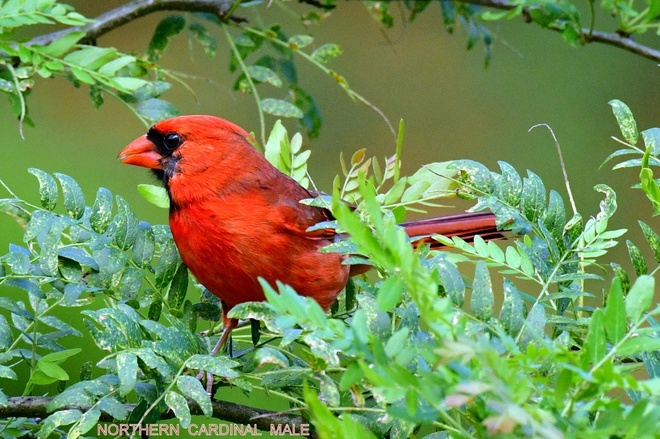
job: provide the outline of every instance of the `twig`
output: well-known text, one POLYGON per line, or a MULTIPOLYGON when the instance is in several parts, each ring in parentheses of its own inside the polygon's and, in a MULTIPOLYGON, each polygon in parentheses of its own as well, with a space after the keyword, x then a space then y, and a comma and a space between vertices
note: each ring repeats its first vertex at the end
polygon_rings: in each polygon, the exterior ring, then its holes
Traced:
MULTIPOLYGON (((597 42, 617 47, 630 52, 655 61, 660 61, 660 51, 644 45, 637 43, 629 37, 624 37, 617 34, 598 31, 593 31, 589 28, 585 28, 580 30, 581 39, 584 43, 597 42)), ((519 6, 506 0, 457 0, 461 2, 472 4, 503 10, 512 10, 519 6)), ((528 8, 523 8, 523 17, 529 17, 528 8)), ((559 32, 560 29, 550 27, 549 29, 559 32)))
POLYGON ((31 40, 30 44, 46 45, 72 32, 83 31, 86 35, 80 40, 81 44, 91 43, 101 36, 132 21, 155 12, 170 10, 213 13, 222 18, 232 7, 235 1, 231 0, 136 0, 104 13, 94 19, 92 23, 82 26, 71 27, 61 31, 41 35, 31 40))
MULTIPOLYGON (((109 11, 97 17, 94 22, 84 26, 71 27, 61 31, 45 34, 37 37, 30 41, 31 44, 46 45, 72 32, 79 31, 85 32, 85 36, 81 39, 81 43, 92 43, 99 37, 136 19, 158 11, 173 10, 196 12, 208 12, 223 17, 231 10, 235 0, 137 0, 109 11)), ((628 37, 621 36, 615 33, 595 31, 586 28, 581 30, 581 38, 584 43, 597 42, 617 47, 652 60, 660 62, 660 51, 638 43, 628 37)), ((501 10, 510 10, 516 8, 517 6, 505 0, 458 0, 465 3, 475 4, 501 10)), ((524 16, 529 16, 526 8, 524 16)), ((559 29, 551 29, 559 32, 559 29)))
POLYGON ((578 212, 571 188, 570 183, 568 176, 562 151, 561 146, 552 128, 548 124, 544 123, 540 123, 532 126, 528 131, 531 131, 536 128, 542 126, 547 128, 550 132, 553 138, 556 147, 558 152, 561 169, 563 174, 564 180, 571 205, 574 215, 577 215, 578 212))
MULTIPOLYGON (((233 423, 246 425, 253 424, 260 430, 269 432, 271 425, 295 425, 298 432, 302 424, 310 424, 307 420, 300 416, 260 409, 225 401, 212 401, 213 417, 233 423)), ((37 396, 38 397, 10 397, 6 407, 0 407, 0 419, 16 417, 38 418, 43 419, 51 414, 47 408, 53 398, 37 396)), ((192 415, 204 415, 201 409, 193 400, 187 400, 192 415)), ((57 409, 62 410, 75 409, 86 412, 91 406, 67 406, 57 409)), ((100 419, 101 422, 119 422, 103 412, 100 419)), ((160 419, 172 419, 176 417, 171 410, 163 414, 160 419)), ((124 404, 125 408, 130 412, 136 408, 137 404, 124 404)), ((310 438, 318 438, 317 434, 310 425, 310 438)))

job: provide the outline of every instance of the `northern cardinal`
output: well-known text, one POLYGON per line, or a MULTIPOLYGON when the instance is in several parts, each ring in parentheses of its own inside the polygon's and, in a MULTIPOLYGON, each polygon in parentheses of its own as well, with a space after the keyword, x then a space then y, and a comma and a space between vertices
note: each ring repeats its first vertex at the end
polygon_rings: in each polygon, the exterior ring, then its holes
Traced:
MULTIPOLYGON (((331 243, 334 237, 330 231, 307 232, 309 227, 332 218, 326 209, 300 204, 300 200, 314 197, 309 191, 271 165, 248 141, 250 135, 237 125, 213 116, 193 115, 171 118, 155 124, 148 132, 128 145, 118 156, 123 163, 150 168, 163 183, 170 198, 169 223, 173 237, 183 261, 200 283, 221 299, 224 327, 223 334, 213 350, 213 355, 221 348, 238 321, 227 317, 228 311, 237 304, 250 301, 264 301, 264 294, 257 278, 261 277, 272 284, 278 280, 293 287, 300 294, 314 298, 326 312, 346 285, 349 276, 367 271, 364 266, 342 265, 344 257, 336 253, 319 253, 319 249, 331 243)), ((493 237, 498 236, 494 215, 489 213, 468 213, 405 223, 401 224, 411 237, 439 234, 469 238, 477 234, 493 237)))

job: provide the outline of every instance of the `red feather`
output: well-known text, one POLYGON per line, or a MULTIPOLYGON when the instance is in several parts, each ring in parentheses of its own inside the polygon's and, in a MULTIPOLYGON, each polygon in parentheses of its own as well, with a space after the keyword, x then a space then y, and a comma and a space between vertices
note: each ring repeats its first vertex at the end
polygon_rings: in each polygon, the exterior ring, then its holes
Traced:
MULTIPOLYGON (((146 135, 137 139, 125 148, 119 156, 123 163, 151 168, 167 187, 171 202, 169 221, 173 237, 183 261, 200 283, 222 300, 226 330, 221 343, 236 323, 225 316, 233 306, 244 302, 264 300, 264 294, 257 280, 260 276, 272 284, 278 280, 293 287, 298 293, 314 299, 327 311, 344 287, 350 275, 366 271, 365 267, 352 268, 342 264, 343 257, 335 253, 319 253, 319 249, 331 243, 331 239, 308 233, 307 229, 316 223, 330 219, 329 213, 324 209, 298 203, 313 196, 295 181, 272 166, 248 141, 250 135, 241 128, 225 120, 210 116, 182 116, 156 123, 146 135)), ((402 225, 412 238, 422 236, 428 242, 437 243, 427 237, 433 234, 454 235, 467 239, 479 233, 491 238, 499 238, 494 216, 489 213, 472 213, 410 222, 402 225)))

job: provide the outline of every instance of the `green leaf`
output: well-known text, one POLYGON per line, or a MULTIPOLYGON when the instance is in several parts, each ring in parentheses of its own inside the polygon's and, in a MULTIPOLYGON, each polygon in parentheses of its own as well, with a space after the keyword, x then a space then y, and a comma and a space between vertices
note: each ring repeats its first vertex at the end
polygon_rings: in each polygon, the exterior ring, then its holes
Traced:
POLYGON ((37 361, 36 368, 30 380, 31 381, 36 384, 49 384, 58 380, 65 381, 69 379, 69 376, 64 369, 54 362, 42 361, 37 361), (43 374, 42 377, 39 373, 43 374))
POLYGON ((645 237, 649 245, 653 251, 656 262, 660 263, 660 236, 655 232, 645 223, 641 221, 638 221, 645 237))
MULTIPOLYGON (((81 49, 72 52, 65 56, 63 61, 67 63, 72 64, 71 69, 73 72, 75 66, 80 67, 80 72, 84 72, 85 75, 89 75, 88 71, 95 71, 105 64, 111 61, 116 55, 116 49, 109 47, 85 46, 80 46, 81 49)), ((87 82, 88 81, 78 78, 83 82, 87 82)), ((78 76, 74 71, 74 75, 78 76)))
POLYGON ((584 345, 583 362, 583 366, 586 367, 597 364, 605 355, 607 351, 607 344, 606 333, 604 325, 604 318, 605 314, 602 309, 597 309, 593 314, 590 321, 589 328, 584 345))
POLYGON ((127 77, 116 77, 111 80, 112 85, 117 89, 124 92, 129 92, 137 90, 146 85, 148 81, 139 78, 127 77))
POLYGON ((628 106, 619 100, 615 99, 610 101, 609 101, 624 139, 634 146, 638 142, 639 134, 635 120, 628 106))
POLYGON ((263 111, 269 114, 280 117, 297 118, 302 118, 304 115, 302 111, 293 104, 289 102, 277 99, 270 98, 266 98, 261 101, 263 111))
POLYGON ((112 417, 116 420, 124 420, 128 418, 129 413, 125 406, 116 399, 111 397, 105 396, 98 404, 98 408, 112 417))
POLYGON ((290 363, 286 355, 279 351, 269 346, 265 346, 256 350, 255 352, 253 361, 257 364, 257 368, 261 367, 267 364, 273 364, 283 369, 290 367, 290 363))
POLYGON ((643 191, 651 202, 653 207, 654 215, 660 215, 660 187, 654 178, 653 171, 648 167, 649 155, 649 150, 647 149, 644 154, 644 158, 641 165, 642 166, 639 177, 640 181, 640 185, 643 191))
POLYGON ((199 380, 193 377, 184 375, 178 377, 177 382, 177 386, 181 392, 181 393, 195 401, 201 408, 205 416, 210 417, 214 414, 210 397, 202 386, 199 380))
POLYGON ((260 82, 268 83, 276 87, 282 87, 282 81, 279 77, 274 71, 269 68, 263 66, 257 65, 250 65, 247 69, 249 75, 254 79, 260 82))
POLYGON ((85 199, 82 190, 76 181, 71 177, 67 175, 59 173, 54 174, 59 181, 62 187, 62 191, 64 199, 64 206, 69 216, 77 220, 81 218, 84 212, 85 206, 85 199))
POLYGON ((649 309, 653 301, 655 282, 654 277, 646 275, 641 275, 634 283, 625 299, 625 310, 627 315, 631 322, 637 323, 641 317, 643 313, 649 309))
POLYGON ((474 282, 470 305, 472 311, 479 320, 486 321, 492 317, 494 301, 494 296, 491 281, 488 270, 484 261, 480 260, 476 265, 474 282))
POLYGON ((537 302, 531 309, 527 317, 520 340, 520 344, 523 348, 527 348, 532 341, 540 342, 544 337, 544 333, 546 321, 546 315, 544 306, 537 302))
MULTIPOLYGON (((645 145, 645 149, 650 151, 650 155, 657 157, 660 153, 660 128, 656 127, 642 131, 642 136, 645 145)), ((658 5, 660 6, 660 1, 655 0, 658 5)))
POLYGON ((637 275, 640 276, 648 272, 648 267, 643 255, 638 247, 628 239, 626 242, 628 249, 629 255, 634 268, 637 275))
POLYGON ((303 392, 305 400, 310 412, 311 420, 321 438, 347 438, 376 439, 376 436, 365 426, 357 420, 345 414, 341 418, 337 418, 312 390, 305 385, 303 392))
POLYGON ((170 309, 179 309, 183 303, 185 298, 188 286, 188 270, 184 264, 180 264, 171 281, 167 296, 170 309))
POLYGON ((312 58, 318 62, 324 64, 341 55, 343 52, 342 48, 338 45, 333 43, 328 43, 321 46, 312 53, 312 58))
POLYGON ((194 37, 201 46, 204 51, 209 58, 213 58, 216 54, 217 50, 217 41, 215 37, 209 33, 209 31, 202 25, 198 23, 194 23, 188 26, 194 37))
POLYGON ((139 103, 148 100, 152 98, 157 98, 170 89, 172 85, 170 83, 163 81, 150 81, 142 87, 134 91, 130 94, 125 94, 121 97, 129 102, 135 103, 139 103))
POLYGON ((2 261, 9 267, 14 274, 19 275, 25 275, 29 273, 31 269, 31 264, 29 256, 23 252, 16 251, 12 251, 2 257, 2 261))
POLYGON ((314 38, 308 35, 293 35, 287 40, 289 47, 293 50, 297 50, 306 47, 311 44, 314 40, 314 38))
POLYGON ((461 307, 463 306, 465 298, 465 284, 461 275, 456 266, 447 260, 442 259, 437 262, 437 269, 441 287, 450 299, 456 306, 461 307))
POLYGON ((138 229, 138 222, 136 214, 134 212, 123 197, 117 195, 116 200, 118 211, 114 221, 115 231, 114 241, 116 242, 120 249, 125 250, 131 247, 135 241, 138 229))
POLYGON ((147 184, 139 184, 137 188, 140 195, 152 204, 158 207, 163 208, 169 209, 170 206, 169 197, 165 188, 160 186, 153 185, 147 184))
POLYGON ((10 327, 5 317, 0 314, 0 351, 5 351, 11 344, 13 340, 12 332, 10 327))
POLYGON ((37 435, 38 439, 47 439, 50 434, 55 431, 55 429, 63 425, 69 425, 79 420, 82 416, 82 411, 75 409, 71 409, 69 410, 63 410, 53 413, 44 420, 40 429, 37 435))
POLYGON ((506 332, 513 337, 517 336, 523 326, 527 314, 527 310, 523 302, 519 291, 511 281, 505 278, 504 280, 502 308, 500 314, 500 320, 506 332))
POLYGON ((153 229, 147 222, 139 222, 138 228, 135 242, 132 249, 132 256, 137 265, 141 267, 147 266, 153 257, 155 248, 155 239, 153 229))
POLYGON ((611 287, 608 296, 605 311, 605 328, 607 335, 609 341, 614 344, 618 343, 625 335, 627 331, 626 313, 623 295, 623 290, 621 280, 616 276, 612 281, 611 287))
POLYGON ((174 413, 183 428, 187 428, 190 424, 191 420, 191 416, 189 408, 186 399, 180 394, 172 391, 168 391, 165 395, 164 399, 166 404, 174 413))
POLYGON ((400 303, 403 295, 404 285, 400 277, 390 277, 381 283, 377 297, 377 307, 383 311, 389 312, 400 303))
POLYGON ((0 378, 6 378, 8 379, 17 380, 18 378, 16 374, 10 367, 6 366, 0 365, 0 378))
POLYGON ((41 205, 48 210, 53 210, 57 204, 58 190, 56 180, 49 174, 41 170, 34 168, 29 168, 27 171, 36 176, 39 182, 39 192, 41 205))
POLYGON ((521 208, 526 218, 531 222, 535 222, 542 217, 546 207, 546 193, 545 188, 541 180, 537 175, 530 171, 528 171, 528 177, 523 180, 523 187, 521 195, 521 208))
POLYGON ((340 404, 340 396, 338 388, 336 382, 326 374, 319 374, 317 376, 319 380, 319 389, 320 391, 319 396, 328 406, 333 407, 338 407, 340 404))
MULTIPOLYGON (((114 76, 119 70, 135 62, 136 58, 133 56, 127 55, 123 55, 107 63, 101 67, 98 71, 98 73, 105 76, 110 77, 114 76)), ((129 78, 115 78, 115 80, 120 79, 131 79, 129 78)), ((144 85, 147 81, 142 80, 144 85)))
POLYGON ((169 240, 163 244, 160 257, 155 272, 156 287, 163 289, 169 284, 181 263, 180 257, 173 241, 169 240))
POLYGON ((229 378, 237 377, 238 373, 232 369, 240 364, 235 361, 225 357, 202 355, 197 354, 192 356, 186 360, 186 366, 192 369, 203 370, 211 373, 215 376, 229 378))
POLYGON ((322 124, 322 119, 320 111, 313 97, 300 87, 294 84, 289 84, 289 92, 293 97, 293 104, 303 112, 304 116, 299 122, 305 129, 309 137, 313 139, 319 135, 322 124))
POLYGON ((73 47, 81 38, 85 36, 85 32, 80 31, 76 32, 71 32, 47 45, 39 48, 39 52, 50 56, 54 58, 60 58, 73 47))
POLYGON ((121 396, 125 396, 133 390, 137 381, 138 366, 137 357, 131 353, 121 352, 116 357, 118 375, 120 383, 119 390, 121 396))
POLYGON ((516 170, 508 163, 500 160, 498 163, 502 172, 502 179, 499 189, 501 197, 508 203, 513 206, 517 206, 519 203, 522 190, 522 179, 516 170))
POLYGON ((180 115, 179 110, 173 105, 171 103, 161 99, 156 98, 152 98, 147 100, 139 102, 136 109, 139 114, 151 122, 154 123, 162 120, 180 115))
POLYGON ((90 214, 90 224, 93 230, 100 234, 105 233, 112 219, 112 209, 113 203, 112 194, 107 188, 99 188, 95 201, 90 214))
POLYGON ((170 37, 177 35, 185 28, 185 18, 179 15, 172 15, 164 18, 157 26, 147 49, 149 61, 153 62, 158 61, 163 54, 168 43, 170 37))
POLYGON ((635 336, 622 343, 617 350, 617 354, 626 357, 636 355, 642 352, 654 352, 660 350, 660 338, 647 336, 635 336))
POLYGON ((97 424, 99 420, 101 415, 101 411, 97 408, 93 408, 82 414, 77 424, 68 432, 67 439, 76 439, 89 431, 97 424))

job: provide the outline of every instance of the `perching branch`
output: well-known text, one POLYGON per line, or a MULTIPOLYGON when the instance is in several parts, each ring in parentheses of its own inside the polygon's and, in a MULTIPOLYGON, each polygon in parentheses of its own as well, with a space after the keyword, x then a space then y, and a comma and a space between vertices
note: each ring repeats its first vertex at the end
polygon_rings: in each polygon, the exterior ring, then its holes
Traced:
MULTIPOLYGON (((660 51, 644 45, 637 43, 630 37, 624 37, 614 33, 609 33, 597 31, 591 31, 586 27, 581 30, 581 39, 584 43, 597 42, 617 47, 630 52, 658 62, 660 62, 660 51)), ((456 1, 467 3, 503 10, 511 10, 519 6, 504 0, 458 0, 456 1)), ((530 17, 526 12, 529 8, 524 8, 523 16, 530 17)), ((551 30, 560 31, 560 29, 550 28, 551 30)))
MULTIPOLYGON (((213 413, 213 418, 219 419, 233 423, 245 425, 255 425, 259 430, 270 431, 270 425, 286 425, 295 426, 298 432, 302 424, 310 424, 303 417, 250 407, 225 401, 212 401, 213 413)), ((51 414, 47 408, 53 398, 47 397, 10 397, 7 407, 0 407, 0 419, 16 417, 39 418, 43 419, 51 414)), ((187 400, 192 415, 204 415, 201 409, 193 400, 187 400)), ((85 412, 89 410, 90 406, 67 406, 57 410, 75 409, 85 412)), ((120 422, 103 412, 100 421, 105 422, 120 422)), ((171 410, 161 415, 161 420, 175 418, 175 414, 171 410)), ((310 426, 308 438, 317 438, 316 431, 310 426)), ((130 413, 137 404, 124 404, 130 413)))

